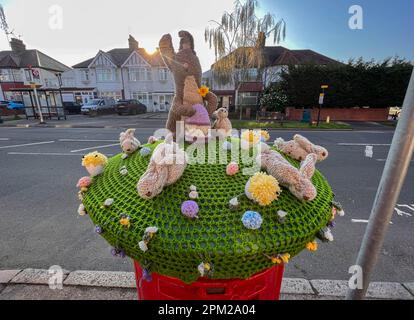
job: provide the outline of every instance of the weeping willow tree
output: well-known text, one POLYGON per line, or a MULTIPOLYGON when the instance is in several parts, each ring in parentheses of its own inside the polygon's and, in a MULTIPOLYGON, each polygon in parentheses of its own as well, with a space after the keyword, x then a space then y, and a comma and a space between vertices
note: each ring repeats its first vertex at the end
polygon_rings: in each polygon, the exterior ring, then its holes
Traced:
POLYGON ((236 90, 236 100, 241 82, 249 78, 249 70, 256 69, 257 80, 260 78, 265 64, 263 51, 268 38, 274 43, 278 43, 285 38, 286 32, 286 24, 283 19, 277 20, 273 14, 267 13, 263 17, 259 18, 256 13, 258 6, 258 0, 247 0, 244 2, 237 0, 234 4, 233 12, 224 12, 220 21, 212 20, 209 25, 205 30, 205 40, 215 52, 215 62, 212 67, 214 81, 220 84, 225 84, 234 83, 236 90))

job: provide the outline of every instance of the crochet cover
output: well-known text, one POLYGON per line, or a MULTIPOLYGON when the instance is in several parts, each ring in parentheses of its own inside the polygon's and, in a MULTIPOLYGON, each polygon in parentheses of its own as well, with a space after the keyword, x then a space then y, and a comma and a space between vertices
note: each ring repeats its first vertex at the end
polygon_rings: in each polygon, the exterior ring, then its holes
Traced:
MULTIPOLYGON (((306 248, 307 244, 315 239, 318 232, 328 224, 332 216, 332 203, 334 195, 328 183, 319 171, 315 172, 312 181, 318 192, 317 198, 310 202, 303 202, 294 197, 286 188, 282 188, 281 196, 269 206, 262 207, 243 196, 239 196, 240 206, 237 210, 231 210, 228 203, 231 199, 244 193, 245 186, 250 176, 245 176, 241 172, 245 166, 240 159, 231 159, 231 153, 218 145, 217 152, 226 154, 228 162, 235 161, 240 163, 240 172, 234 176, 226 176, 226 164, 202 164, 188 165, 183 175, 178 182, 165 188, 163 192, 154 199, 144 200, 137 195, 136 184, 147 168, 150 156, 143 156, 138 151, 123 160, 120 153, 109 160, 103 174, 93 178, 93 183, 85 194, 83 203, 94 224, 102 229, 102 236, 114 247, 124 250, 126 254, 153 272, 178 278, 189 284, 195 281, 201 276, 197 268, 201 262, 209 262, 213 268, 209 278, 218 279, 245 279, 274 265, 268 257, 287 253, 293 257, 306 248), (199 197, 197 201, 199 208, 198 219, 190 219, 181 214, 181 204, 188 199, 190 185, 196 186, 199 197), (258 211, 264 220, 259 230, 248 230, 240 220, 246 211, 258 211), (141 241, 147 227, 158 227, 157 233, 148 245, 149 251, 143 252, 137 244, 141 241), (119 222, 122 213, 130 217, 130 228, 125 228, 119 222), (277 213, 280 209, 288 213, 284 222, 279 222, 277 213), (115 200, 110 207, 102 206, 105 200, 110 198, 115 200), (120 170, 124 165, 128 171, 127 175, 120 174, 120 170)), ((143 146, 153 150, 159 142, 143 146)), ((289 162, 299 167, 298 161, 287 158, 289 162)))

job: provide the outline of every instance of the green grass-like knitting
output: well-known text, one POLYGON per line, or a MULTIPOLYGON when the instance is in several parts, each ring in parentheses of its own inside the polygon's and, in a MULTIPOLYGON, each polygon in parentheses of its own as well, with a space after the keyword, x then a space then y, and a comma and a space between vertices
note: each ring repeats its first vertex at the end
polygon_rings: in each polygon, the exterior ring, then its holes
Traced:
MULTIPOLYGON (((329 223, 331 216, 331 203, 333 196, 330 186, 320 172, 316 171, 312 180, 318 191, 317 199, 307 203, 297 200, 285 187, 278 200, 266 207, 261 207, 249 200, 244 196, 240 197, 241 208, 236 211, 229 210, 229 200, 243 193, 248 177, 240 172, 232 177, 225 175, 226 164, 204 164, 188 165, 184 174, 178 182, 168 187, 154 199, 148 200, 141 199, 137 194, 136 185, 140 177, 146 170, 150 157, 143 157, 137 152, 123 161, 120 154, 110 159, 103 174, 93 179, 93 183, 85 195, 83 202, 93 222, 103 228, 103 237, 113 246, 122 248, 127 255, 145 265, 150 265, 150 271, 178 278, 188 283, 196 281, 199 277, 197 266, 202 262, 210 262, 213 267, 212 279, 245 279, 272 266, 272 262, 265 256, 288 253, 293 257, 305 248, 306 244, 314 239, 318 231, 329 223), (199 219, 191 220, 181 214, 181 203, 188 199, 190 185, 195 185, 199 194, 198 204, 200 208, 199 219), (264 220, 260 230, 247 230, 240 221, 243 213, 248 210, 258 211, 264 220), (142 239, 145 229, 151 226, 159 227, 158 232, 148 245, 149 250, 145 253, 140 250, 138 244, 142 239), (131 217, 131 227, 126 229, 120 225, 119 220, 123 212, 131 217), (278 222, 277 211, 282 210, 288 212, 285 224, 278 222), (103 201, 111 197, 115 201, 110 208, 102 208, 103 201), (118 172, 123 165, 128 169, 128 176, 123 176, 118 172)), ((237 160, 231 158, 231 153, 217 146, 217 157, 220 151, 228 161, 237 160)), ((296 161, 288 159, 295 167, 300 164, 296 161)), ((252 166, 240 164, 240 169, 252 166)), ((145 145, 153 149, 157 145, 145 145)))

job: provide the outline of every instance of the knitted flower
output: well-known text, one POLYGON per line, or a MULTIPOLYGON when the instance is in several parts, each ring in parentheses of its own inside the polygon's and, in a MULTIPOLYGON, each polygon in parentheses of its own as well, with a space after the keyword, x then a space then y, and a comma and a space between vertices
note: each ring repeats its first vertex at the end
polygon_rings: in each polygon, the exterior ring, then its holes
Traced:
POLYGON ((195 201, 190 200, 182 203, 181 210, 182 214, 189 218, 198 218, 197 213, 198 215, 199 210, 199 206, 198 205, 195 201))
POLYGON ((203 277, 207 276, 211 273, 212 269, 211 265, 208 263, 206 263, 202 262, 202 264, 201 262, 197 268, 201 276, 203 277))
POLYGON ((95 232, 98 234, 102 234, 103 232, 103 230, 101 226, 97 225, 95 227, 95 232))
POLYGON ((242 222, 245 227, 249 229, 255 230, 260 228, 262 224, 263 220, 261 216, 258 212, 250 211, 246 211, 243 216, 242 218, 242 222))
POLYGON ((85 216, 87 213, 84 205, 82 204, 80 204, 78 208, 78 214, 81 216, 85 216))
POLYGON ((237 197, 233 198, 229 201, 229 206, 231 211, 232 210, 234 211, 239 209, 240 207, 240 203, 237 197))
POLYGON ((260 133, 261 137, 261 141, 264 142, 268 141, 270 138, 270 136, 268 132, 264 130, 261 130, 260 133))
POLYGON ((110 198, 108 199, 106 199, 102 206, 102 208, 109 208, 114 203, 114 199, 110 198))
POLYGON ((81 189, 82 192, 86 192, 88 187, 91 185, 92 181, 92 179, 88 176, 86 176, 79 179, 77 184, 76 186, 81 189))
POLYGON ((151 149, 147 147, 143 147, 140 151, 140 155, 143 157, 146 157, 150 155, 151 153, 151 149))
POLYGON ((226 170, 226 174, 230 176, 234 176, 235 175, 239 172, 239 165, 235 162, 231 162, 227 165, 226 170))
POLYGON ((306 244, 306 248, 310 251, 313 252, 317 251, 318 247, 318 245, 316 241, 312 241, 314 242, 310 242, 306 244))
POLYGON ((277 180, 272 176, 266 174, 262 172, 257 172, 254 176, 250 178, 246 185, 245 189, 245 193, 248 198, 256 202, 261 206, 266 206, 271 204, 275 200, 277 200, 279 195, 281 191, 277 180))
POLYGON ((286 222, 286 218, 288 213, 284 211, 280 210, 277 212, 278 218, 279 223, 284 223, 286 222))
POLYGON ((132 225, 131 224, 130 217, 125 215, 122 215, 119 221, 119 222, 123 227, 128 228, 132 225))
POLYGON ((209 93, 209 89, 208 87, 203 85, 204 86, 201 86, 198 90, 198 92, 203 98, 207 96, 206 95, 209 93))

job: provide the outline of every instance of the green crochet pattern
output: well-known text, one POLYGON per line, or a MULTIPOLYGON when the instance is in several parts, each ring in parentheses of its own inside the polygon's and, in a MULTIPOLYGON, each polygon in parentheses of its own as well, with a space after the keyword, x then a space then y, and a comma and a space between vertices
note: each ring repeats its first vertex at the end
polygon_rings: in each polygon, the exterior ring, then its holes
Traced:
MULTIPOLYGON (((297 200, 285 187, 278 200, 265 208, 255 204, 244 196, 240 197, 240 210, 232 211, 229 207, 229 200, 243 193, 248 177, 240 172, 232 177, 225 175, 226 164, 202 164, 188 165, 184 174, 178 182, 168 187, 154 199, 144 200, 139 197, 136 190, 136 185, 140 177, 146 170, 150 157, 142 157, 138 151, 124 160, 118 154, 110 159, 103 174, 94 178, 91 186, 84 196, 83 203, 92 221, 103 229, 102 236, 113 246, 124 250, 126 254, 154 272, 164 275, 179 278, 187 283, 195 282, 200 275, 196 267, 202 262, 208 262, 213 266, 212 279, 245 279, 272 266, 272 262, 264 255, 273 256, 279 254, 288 253, 293 257, 305 248, 307 243, 314 240, 319 230, 327 225, 331 217, 333 194, 329 185, 320 172, 316 171, 312 180, 318 191, 318 198, 308 203, 297 200), (189 199, 189 187, 195 185, 199 194, 198 204, 200 208, 199 219, 191 220, 181 214, 181 203, 189 199), (247 230, 241 222, 242 215, 248 210, 257 211, 263 216, 263 224, 259 230, 247 230), (146 228, 151 226, 158 227, 158 231, 148 245, 149 250, 145 253, 138 247, 146 228), (120 214, 127 214, 131 219, 131 225, 128 230, 119 224, 120 214), (285 210, 288 214, 285 223, 278 222, 277 210, 285 210), (101 206, 107 198, 115 199, 113 205, 107 209, 101 206), (129 174, 123 177, 119 171, 125 165, 129 174)), ((226 151, 218 144, 217 155, 221 152, 228 162, 241 159, 231 159, 231 151, 226 151)), ((288 159, 295 167, 300 164, 296 161, 288 159)), ((240 161, 240 171, 247 166, 240 161)), ((143 146, 154 149, 157 144, 143 146)))

